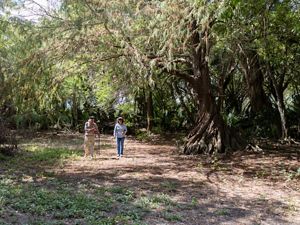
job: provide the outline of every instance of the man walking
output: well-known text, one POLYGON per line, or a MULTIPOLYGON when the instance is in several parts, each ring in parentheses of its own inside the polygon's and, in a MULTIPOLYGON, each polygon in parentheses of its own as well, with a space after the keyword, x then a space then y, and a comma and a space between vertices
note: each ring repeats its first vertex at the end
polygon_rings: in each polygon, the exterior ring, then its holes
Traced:
POLYGON ((85 152, 84 157, 88 157, 86 156, 90 155, 91 159, 94 157, 94 153, 95 137, 97 134, 100 138, 100 133, 98 129, 98 127, 94 120, 94 116, 90 116, 88 120, 85 124, 84 129, 85 133, 84 142, 84 150, 85 152))

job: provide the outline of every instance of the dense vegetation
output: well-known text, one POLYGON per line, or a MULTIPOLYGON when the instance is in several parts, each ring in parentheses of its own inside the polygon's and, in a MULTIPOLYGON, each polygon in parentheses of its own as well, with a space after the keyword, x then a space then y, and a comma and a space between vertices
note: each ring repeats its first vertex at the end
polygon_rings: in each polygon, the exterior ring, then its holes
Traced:
POLYGON ((300 120, 300 0, 72 0, 0 0, 0 224, 76 224, 99 225, 207 224, 211 225, 228 224, 300 224, 299 180, 300 176, 299 158, 300 120), (96 117, 101 133, 96 139, 94 158, 83 157, 83 125, 90 114, 96 117), (124 116, 128 129, 123 158, 116 157, 115 140, 111 133, 117 116, 124 116))
POLYGON ((300 6, 297 0, 272 1, 252 0, 247 1, 237 0, 210 1, 200 0, 127 1, 121 0, 109 1, 87 0, 53 1, 54 6, 48 9, 38 5, 38 13, 44 15, 30 20, 19 16, 14 16, 13 11, 27 6, 34 1, 4 1, 0 6, 0 116, 6 127, 21 129, 68 129, 81 130, 83 122, 91 114, 96 115, 103 129, 109 129, 116 116, 123 115, 131 132, 137 132, 139 128, 146 128, 149 132, 184 131, 187 135, 184 147, 184 153, 219 152, 240 148, 252 138, 259 137, 288 140, 300 137, 300 6))

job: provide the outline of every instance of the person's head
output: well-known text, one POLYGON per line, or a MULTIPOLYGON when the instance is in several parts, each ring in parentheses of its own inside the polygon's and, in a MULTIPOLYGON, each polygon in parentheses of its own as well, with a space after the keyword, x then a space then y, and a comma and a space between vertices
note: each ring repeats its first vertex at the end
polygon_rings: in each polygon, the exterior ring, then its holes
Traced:
POLYGON ((119 124, 123 124, 124 120, 122 117, 118 117, 117 121, 119 124))
POLYGON ((94 122, 95 117, 94 116, 90 116, 88 121, 90 122, 94 122))

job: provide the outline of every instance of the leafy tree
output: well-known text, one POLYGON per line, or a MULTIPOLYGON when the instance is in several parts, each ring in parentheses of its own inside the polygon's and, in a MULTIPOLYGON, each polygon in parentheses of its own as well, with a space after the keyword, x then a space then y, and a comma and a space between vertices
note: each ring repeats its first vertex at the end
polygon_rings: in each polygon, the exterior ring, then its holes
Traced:
MULTIPOLYGON (((136 24, 139 24, 139 33, 144 32, 136 39, 133 32, 128 32, 129 27, 123 30, 122 34, 128 34, 123 37, 136 60, 140 60, 142 65, 154 65, 163 71, 181 79, 185 80, 193 91, 193 96, 198 106, 198 115, 196 121, 196 125, 189 135, 184 151, 188 154, 200 152, 213 152, 215 151, 224 152, 226 148, 236 148, 240 145, 235 135, 232 135, 232 131, 226 126, 218 109, 215 99, 215 94, 213 91, 209 65, 210 50, 214 44, 214 32, 213 27, 221 14, 223 10, 223 5, 219 3, 200 1, 178 2, 180 1, 166 1, 162 2, 151 2, 151 4, 145 4, 139 7, 136 14, 132 13, 133 18, 126 18, 128 24, 133 24, 132 27, 137 28, 136 24), (145 18, 150 17, 151 12, 152 17, 149 25, 138 23, 136 18, 141 15, 145 18), (153 30, 152 35, 149 35, 149 30, 153 30)), ((126 24, 123 20, 117 24, 126 24)))
POLYGON ((296 5, 293 1, 287 1, 275 4, 270 8, 266 8, 266 12, 264 14, 264 27, 261 54, 264 58, 266 62, 266 66, 265 69, 267 77, 272 85, 272 92, 275 99, 281 122, 281 139, 288 139, 288 129, 286 119, 284 92, 288 87, 295 76, 295 72, 294 68, 298 65, 299 58, 296 53, 299 52, 299 45, 300 35, 298 21, 300 14, 300 5, 296 5))
POLYGON ((285 113, 287 96, 292 96, 299 87, 298 73, 299 49, 299 7, 295 1, 243 1, 235 0, 213 1, 196 0, 110 1, 82 0, 62 1, 60 7, 50 12, 44 11, 46 16, 35 22, 1 16, 0 51, 1 92, 6 93, 0 100, 2 108, 7 108, 9 102, 12 109, 10 114, 26 125, 46 128, 50 126, 79 128, 88 114, 95 114, 106 120, 113 120, 115 116, 126 115, 128 124, 137 128, 143 126, 150 132, 156 127, 166 130, 190 129, 184 148, 184 153, 190 154, 203 152, 210 153, 239 148, 243 143, 236 131, 231 127, 243 127, 240 121, 246 121, 253 132, 257 127, 267 129, 269 122, 264 125, 252 122, 252 113, 263 121, 268 118, 264 112, 272 113, 277 106, 281 121, 282 138, 286 138, 288 126, 285 113))

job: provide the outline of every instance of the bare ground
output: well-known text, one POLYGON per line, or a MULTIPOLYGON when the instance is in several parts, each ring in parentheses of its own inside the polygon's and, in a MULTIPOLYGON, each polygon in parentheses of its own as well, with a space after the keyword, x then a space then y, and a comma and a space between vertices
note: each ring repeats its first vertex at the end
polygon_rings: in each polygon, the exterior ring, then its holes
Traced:
MULTIPOLYGON (((152 143, 145 143, 139 142, 132 138, 126 138, 124 156, 121 160, 116 157, 114 138, 102 134, 100 144, 96 146, 97 153, 95 159, 83 158, 71 161, 58 168, 48 168, 49 172, 54 172, 56 176, 74 183, 87 181, 100 186, 114 186, 127 188, 142 196, 144 195, 166 193, 179 206, 177 213, 181 215, 183 221, 168 221, 158 215, 159 208, 147 214, 143 221, 148 224, 160 225, 165 224, 207 224, 211 225, 218 224, 238 225, 247 224, 276 224, 280 225, 287 224, 300 224, 300 194, 299 177, 296 172, 299 167, 299 146, 283 146, 272 143, 263 143, 261 152, 237 152, 228 159, 224 159, 213 163, 201 156, 188 156, 179 154, 177 147, 169 143, 157 140, 152 143), (194 207, 189 207, 192 203, 194 207)), ((81 135, 58 135, 56 136, 40 137, 40 142, 46 145, 67 145, 71 148, 81 148, 81 135)))
MULTIPOLYGON (((296 224, 300 224, 299 206, 300 206, 299 180, 289 180, 289 172, 297 170, 300 166, 299 161, 299 152, 296 147, 289 147, 288 151, 281 146, 267 146, 265 152, 255 153, 237 153, 228 160, 212 164, 207 162, 199 156, 187 156, 178 154, 176 147, 166 143, 148 144, 129 139, 125 142, 125 156, 121 159, 117 160, 113 137, 102 135, 100 149, 98 145, 96 159, 92 160, 83 158, 77 161, 71 161, 63 168, 55 171, 61 176, 76 180, 87 179, 100 185, 114 185, 133 189, 140 194, 147 193, 168 193, 173 200, 184 206, 196 201, 197 207, 190 210, 185 210, 180 213, 184 219, 183 224, 296 224)), ((150 224, 169 224, 165 220, 158 218, 152 218, 151 213, 145 221, 150 224)))

